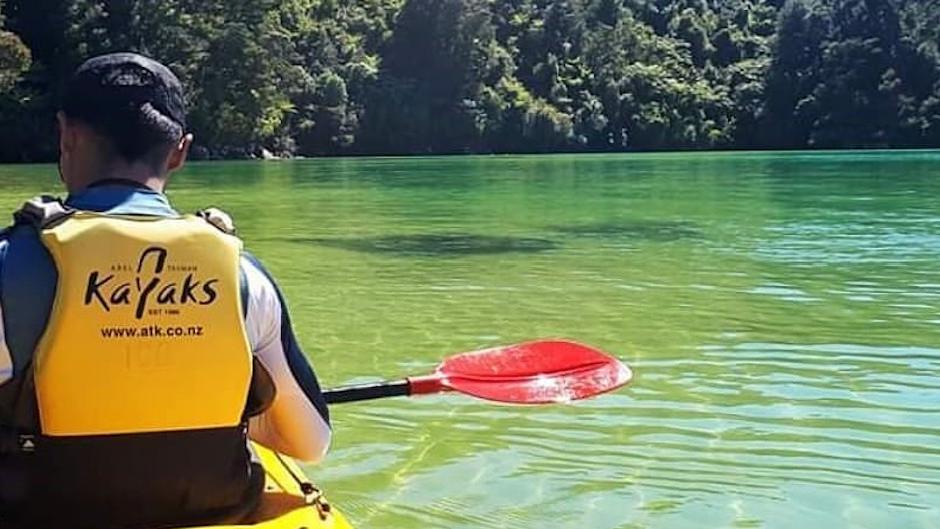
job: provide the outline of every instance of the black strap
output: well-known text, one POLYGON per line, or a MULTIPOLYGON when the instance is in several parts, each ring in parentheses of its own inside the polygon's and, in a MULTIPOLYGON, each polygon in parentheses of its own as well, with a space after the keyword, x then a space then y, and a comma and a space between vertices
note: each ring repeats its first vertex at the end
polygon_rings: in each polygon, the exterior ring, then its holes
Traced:
POLYGON ((242 312, 242 316, 244 320, 247 320, 249 298, 250 294, 247 275, 243 266, 239 265, 239 283, 240 297, 242 312))
POLYGON ((273 403, 275 399, 277 390, 274 381, 270 374, 260 361, 257 356, 253 356, 252 375, 248 396, 244 412, 244 418, 248 418, 260 415, 266 411, 273 403))
POLYGON ((7 424, 0 428, 0 455, 31 454, 36 451, 36 435, 41 429, 35 390, 35 382, 33 376, 34 363, 31 361, 22 368, 22 373, 6 383, 12 396, 11 413, 11 424, 7 424))

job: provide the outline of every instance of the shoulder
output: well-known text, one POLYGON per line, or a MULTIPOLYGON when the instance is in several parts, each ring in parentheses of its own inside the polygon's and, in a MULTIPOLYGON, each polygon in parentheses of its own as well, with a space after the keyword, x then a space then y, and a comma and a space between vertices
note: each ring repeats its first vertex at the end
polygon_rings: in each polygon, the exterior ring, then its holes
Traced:
POLYGON ((17 224, 6 227, 0 232, 0 265, 9 260, 22 260, 28 262, 39 260, 49 260, 49 255, 42 243, 35 228, 25 224, 17 224))
POLYGON ((0 305, 2 309, 0 324, 3 328, 4 339, 14 366, 25 365, 42 335, 54 300, 58 275, 52 258, 41 241, 35 228, 30 225, 19 224, 0 233, 0 305))
POLYGON ((8 241, 10 233, 13 229, 13 226, 9 226, 0 230, 0 261, 5 257, 6 250, 8 246, 8 241))
POLYGON ((40 226, 44 226, 46 222, 60 219, 68 214, 68 207, 58 198, 47 195, 40 195, 24 202, 22 206, 12 213, 14 223, 3 228, 0 232, 0 259, 5 259, 8 252, 14 249, 16 254, 24 254, 28 257, 33 257, 35 253, 43 257, 47 255, 41 243, 39 235, 40 226))
POLYGON ((283 307, 278 288, 267 271, 255 256, 247 252, 243 252, 241 257, 240 264, 243 281, 243 299, 246 327, 250 341, 254 348, 263 347, 266 343, 279 339, 282 320, 283 307))
POLYGON ((11 283, 19 283, 23 284, 38 281, 43 282, 54 281, 56 277, 54 264, 51 256, 41 240, 35 227, 28 224, 16 224, 0 231, 0 292, 11 283))
POLYGON ((242 249, 240 266, 244 277, 250 289, 255 290, 264 291, 274 296, 283 304, 283 293, 277 281, 273 275, 262 263, 255 255, 248 251, 242 249))
POLYGON ((240 257, 240 267, 248 286, 254 289, 266 289, 277 290, 276 284, 273 277, 256 256, 247 251, 243 250, 240 257))

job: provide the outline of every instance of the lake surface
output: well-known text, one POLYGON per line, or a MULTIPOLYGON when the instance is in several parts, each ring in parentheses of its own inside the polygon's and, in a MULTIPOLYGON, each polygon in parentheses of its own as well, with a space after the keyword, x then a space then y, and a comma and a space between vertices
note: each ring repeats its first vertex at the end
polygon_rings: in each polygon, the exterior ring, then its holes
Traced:
MULTIPOLYGON (((638 374, 631 388, 572 406, 508 408, 454 396, 334 406, 335 445, 327 463, 312 472, 360 529, 481 528, 627 529, 776 528, 940 528, 940 152, 871 153, 715 154, 377 159, 195 164, 176 179, 169 195, 183 209, 219 204, 233 214, 248 245, 280 279, 292 309, 296 330, 326 386, 429 371, 446 354, 543 337, 569 337, 617 354, 638 374)), ((30 195, 58 189, 53 166, 2 166, 0 206, 11 209, 30 195)))

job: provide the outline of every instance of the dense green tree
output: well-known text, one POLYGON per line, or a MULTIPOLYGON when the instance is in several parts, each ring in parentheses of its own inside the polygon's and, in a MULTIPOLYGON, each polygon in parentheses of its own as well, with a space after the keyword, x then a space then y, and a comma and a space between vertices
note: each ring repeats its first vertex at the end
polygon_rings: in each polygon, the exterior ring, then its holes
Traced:
POLYGON ((691 148, 781 148, 940 145, 940 2, 925 0, 0 0, 0 136, 0 160, 50 160, 55 156, 54 116, 63 82, 79 62, 92 55, 115 50, 140 51, 166 63, 179 74, 190 96, 190 125, 197 136, 196 155, 247 156, 266 150, 284 154, 323 155, 370 153, 523 152, 691 148))
POLYGON ((282 20, 289 21, 290 32, 294 37, 296 63, 300 68, 298 82, 291 96, 293 108, 288 117, 289 143, 293 143, 296 152, 303 155, 351 153, 358 140, 367 97, 376 85, 381 63, 381 52, 390 38, 395 17, 400 12, 403 0, 352 0, 336 1, 298 0, 282 20))
POLYGON ((246 147, 253 151, 266 144, 270 146, 282 134, 287 115, 293 108, 290 97, 295 81, 302 75, 289 60, 292 51, 290 37, 284 33, 274 1, 243 0, 225 2, 225 16, 219 18, 220 25, 210 28, 204 59, 195 71, 190 94, 201 103, 191 113, 192 125, 208 144, 230 148, 246 147))
POLYGON ((495 44, 495 34, 486 0, 411 0, 405 4, 397 19, 393 35, 383 53, 384 70, 370 94, 364 120, 364 150, 381 151, 383 145, 391 144, 396 152, 457 152, 480 148, 486 125, 486 116, 480 104, 484 88, 501 77, 499 70, 505 67, 504 56, 495 44))
POLYGON ((905 73, 909 94, 901 99, 901 125, 909 143, 918 146, 940 146, 940 3, 929 1, 920 2, 905 2, 901 15, 903 36, 902 40, 906 45, 904 61, 907 66, 905 73))
POLYGON ((814 123, 813 115, 817 110, 818 104, 812 94, 820 80, 820 71, 822 59, 822 48, 827 38, 829 21, 820 8, 803 0, 789 0, 780 12, 777 34, 765 89, 767 110, 765 116, 764 142, 768 145, 778 145, 784 148, 799 148, 807 145, 814 123))
POLYGON ((30 79, 35 86, 43 88, 53 88, 61 78, 69 73, 71 64, 68 63, 70 52, 66 39, 66 15, 72 3, 59 0, 6 0, 0 7, 6 19, 7 29, 18 35, 31 52, 34 60, 34 66, 43 70, 44 74, 30 79))
POLYGON ((4 30, 4 19, 2 13, 3 1, 0 0, 0 95, 8 93, 19 80, 22 74, 29 68, 31 60, 30 51, 14 33, 4 30))
MULTIPOLYGON (((930 59, 931 50, 936 48, 924 34, 906 37, 896 4, 888 0, 842 0, 820 3, 791 0, 782 9, 767 87, 767 125, 769 145, 789 147, 846 147, 903 145, 910 146, 929 145, 934 125, 930 100, 937 77, 937 62, 930 59)), ((937 11, 924 5, 916 6, 930 12, 937 11)))
POLYGON ((897 69, 900 52, 900 25, 896 10, 888 0, 835 0, 829 14, 832 22, 829 39, 822 48, 822 61, 819 68, 820 80, 813 91, 817 115, 809 141, 810 145, 824 147, 865 146, 888 146, 897 135, 899 98, 903 89, 903 82, 897 69))
POLYGON ((22 134, 34 127, 35 117, 31 113, 35 108, 33 93, 20 82, 32 63, 32 53, 16 33, 5 30, 4 1, 0 0, 0 138, 4 138, 0 145, 0 160, 24 161, 29 159, 29 154, 43 150, 39 146, 30 144, 27 135, 22 134))

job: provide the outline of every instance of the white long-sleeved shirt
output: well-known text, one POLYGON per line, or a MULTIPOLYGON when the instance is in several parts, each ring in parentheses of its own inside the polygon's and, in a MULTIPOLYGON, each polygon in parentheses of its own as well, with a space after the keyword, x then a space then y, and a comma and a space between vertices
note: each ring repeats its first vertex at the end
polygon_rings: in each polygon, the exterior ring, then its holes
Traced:
POLYGON ((252 419, 250 425, 250 434, 253 439, 280 452, 305 461, 318 462, 323 458, 329 446, 331 435, 320 390, 311 370, 302 368, 307 367, 306 359, 297 347, 287 312, 277 289, 264 271, 250 258, 242 258, 242 266, 248 286, 248 300, 246 322, 247 333, 253 352, 274 380, 277 392, 274 402, 266 412, 252 419), (303 365, 291 367, 300 361, 303 365))

